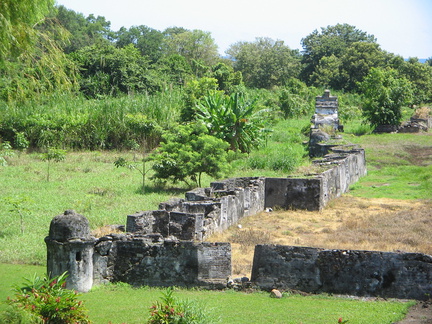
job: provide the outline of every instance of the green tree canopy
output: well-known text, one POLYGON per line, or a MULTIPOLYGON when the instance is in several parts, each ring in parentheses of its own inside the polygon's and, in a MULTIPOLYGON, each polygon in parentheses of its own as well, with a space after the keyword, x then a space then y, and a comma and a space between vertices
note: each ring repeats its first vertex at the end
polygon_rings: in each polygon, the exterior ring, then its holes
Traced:
POLYGON ((113 36, 110 27, 110 22, 101 16, 90 15, 86 17, 82 14, 69 9, 61 5, 60 4, 51 15, 58 20, 63 27, 70 32, 69 43, 64 48, 65 53, 70 53, 87 46, 98 44, 107 44, 113 36))
POLYGON ((204 173, 215 178, 219 177, 228 170, 227 155, 227 149, 229 144, 213 136, 209 135, 205 126, 198 123, 193 124, 178 126, 173 132, 167 133, 163 136, 163 141, 158 149, 152 154, 150 158, 154 163, 152 167, 155 172, 153 178, 164 181, 169 180, 176 182, 180 181, 185 182, 188 186, 195 185, 201 188, 201 178, 204 173))
POLYGON ((54 0, 2 0, 0 3, 0 58, 1 60, 13 58, 34 47, 37 36, 37 31, 34 27, 43 20, 50 11, 54 5, 54 0))
POLYGON ((223 91, 228 94, 232 91, 234 87, 242 85, 243 83, 242 73, 239 71, 235 71, 231 65, 226 64, 222 62, 219 62, 211 68, 211 70, 208 74, 208 76, 217 80, 218 84, 218 90, 223 91))
POLYGON ((141 55, 148 57, 152 63, 156 62, 163 56, 162 45, 165 37, 163 33, 155 29, 142 25, 138 26, 133 26, 128 29, 122 27, 116 34, 116 45, 119 47, 124 47, 132 43, 140 51, 141 55))
POLYGON ((57 91, 71 91, 75 84, 75 71, 74 64, 67 58, 62 49, 68 37, 67 33, 57 22, 44 18, 53 8, 53 0, 1 0, 0 6, 0 98, 4 100, 28 100, 57 91))
POLYGON ((234 62, 234 69, 241 72, 246 86, 257 88, 265 88, 269 89, 273 87, 283 85, 290 77, 297 77, 300 71, 299 56, 297 51, 293 51, 280 40, 275 41, 269 38, 256 38, 255 42, 238 42, 230 46, 226 53, 231 57, 234 62))
POLYGON ((374 127, 381 125, 399 125, 401 121, 402 115, 401 109, 403 105, 411 104, 412 100, 412 85, 407 79, 399 76, 396 70, 392 69, 388 69, 372 68, 368 75, 360 85, 362 91, 365 99, 363 106, 363 116, 370 125, 374 127))
POLYGON ((166 36, 165 41, 166 53, 169 55, 178 54, 186 58, 187 61, 193 69, 196 76, 201 76, 208 71, 210 66, 215 65, 219 58, 218 48, 214 40, 211 36, 210 32, 205 32, 201 30, 184 31, 184 29, 175 29, 171 28, 169 31, 165 31, 166 36))
POLYGON ((432 66, 422 63, 421 64, 417 58, 410 58, 402 63, 398 70, 400 74, 411 82, 413 86, 413 104, 427 103, 432 101, 432 66))
MULTIPOLYGON (((355 44, 359 42, 372 43, 376 43, 375 37, 348 24, 338 24, 334 26, 329 26, 325 28, 321 28, 321 32, 315 30, 309 35, 302 39, 303 54, 302 58, 302 62, 304 65, 302 72, 302 78, 308 85, 316 83, 318 71, 326 66, 329 61, 324 62, 321 60, 325 57, 329 58, 333 56, 331 60, 333 64, 347 54, 347 50, 355 44)), ((357 47, 356 53, 357 52, 364 49, 357 47)))
POLYGON ((87 96, 93 98, 103 95, 108 95, 129 94, 141 91, 153 92, 159 89, 158 84, 153 82, 148 60, 141 55, 138 50, 131 44, 123 48, 116 48, 113 44, 100 47, 96 45, 85 47, 69 55, 81 66, 81 77, 80 81, 81 91, 87 96))

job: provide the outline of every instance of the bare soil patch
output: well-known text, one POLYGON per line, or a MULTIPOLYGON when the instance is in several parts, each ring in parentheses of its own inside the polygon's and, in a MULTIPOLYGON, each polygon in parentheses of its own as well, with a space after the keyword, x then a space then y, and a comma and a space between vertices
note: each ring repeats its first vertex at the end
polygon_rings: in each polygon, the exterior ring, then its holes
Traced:
POLYGON ((431 324, 432 322, 432 306, 430 301, 425 301, 427 302, 418 302, 415 306, 411 307, 406 317, 402 320, 396 323, 399 324, 431 324))
POLYGON ((428 147, 420 146, 405 146, 404 149, 408 154, 407 159, 411 164, 419 166, 427 166, 432 164, 432 146, 428 147))

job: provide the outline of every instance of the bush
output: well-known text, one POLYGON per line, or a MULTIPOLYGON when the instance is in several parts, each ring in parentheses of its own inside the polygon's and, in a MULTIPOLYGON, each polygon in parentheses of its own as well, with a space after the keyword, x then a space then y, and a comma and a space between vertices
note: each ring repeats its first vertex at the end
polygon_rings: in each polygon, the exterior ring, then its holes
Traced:
POLYGON ((368 123, 373 127, 381 125, 399 125, 402 118, 402 106, 409 104, 412 99, 412 85, 407 79, 398 76, 395 70, 388 70, 372 68, 369 74, 359 86, 363 92, 365 99, 363 106, 363 116, 368 123))
POLYGON ((82 302, 77 300, 77 293, 65 288, 67 274, 63 274, 52 279, 36 277, 32 280, 28 280, 23 287, 17 287, 14 289, 16 293, 13 299, 8 298, 7 302, 10 307, 7 312, 3 315, 2 323, 45 323, 53 324, 84 323, 90 323, 85 312, 82 302))
POLYGON ((180 126, 174 131, 164 134, 162 145, 150 155, 150 160, 155 161, 152 167, 155 172, 153 178, 160 180, 170 180, 174 182, 181 181, 191 187, 191 182, 201 188, 201 178, 203 173, 216 178, 222 175, 228 171, 229 167, 227 163, 227 151, 229 144, 220 139, 210 135, 204 125, 198 123, 180 126))
POLYGON ((167 288, 163 294, 160 301, 155 302, 150 308, 150 318, 148 321, 149 324, 189 324, 210 323, 215 322, 210 317, 204 306, 192 301, 187 301, 180 300, 174 297, 174 292, 172 288, 167 288))

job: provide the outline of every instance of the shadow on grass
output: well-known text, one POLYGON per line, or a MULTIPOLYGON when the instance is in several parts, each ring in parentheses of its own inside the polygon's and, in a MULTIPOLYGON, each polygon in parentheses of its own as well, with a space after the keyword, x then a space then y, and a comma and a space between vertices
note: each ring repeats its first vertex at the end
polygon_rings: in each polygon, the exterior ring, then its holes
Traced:
POLYGON ((147 194, 169 194, 173 196, 184 196, 184 194, 188 191, 192 189, 190 188, 170 187, 158 185, 148 185, 144 186, 144 188, 140 185, 135 191, 136 194, 146 195, 147 194))

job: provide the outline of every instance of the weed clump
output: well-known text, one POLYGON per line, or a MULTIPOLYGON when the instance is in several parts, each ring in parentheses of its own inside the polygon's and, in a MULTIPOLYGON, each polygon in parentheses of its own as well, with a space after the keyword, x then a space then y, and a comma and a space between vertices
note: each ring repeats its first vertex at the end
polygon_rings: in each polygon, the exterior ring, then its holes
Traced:
POLYGON ((79 324, 91 323, 86 314, 86 310, 81 301, 76 300, 78 295, 75 291, 66 289, 66 272, 61 275, 50 279, 47 277, 43 278, 35 277, 31 280, 27 280, 23 287, 16 287, 14 299, 8 298, 7 302, 10 307, 3 315, 0 319, 2 323, 22 323, 37 324, 41 323, 58 324, 81 323, 79 324))

